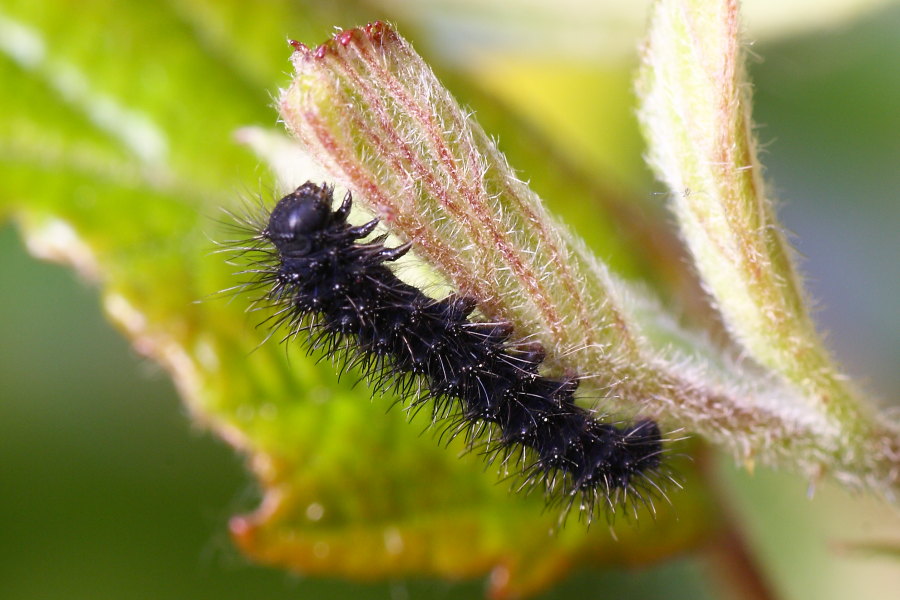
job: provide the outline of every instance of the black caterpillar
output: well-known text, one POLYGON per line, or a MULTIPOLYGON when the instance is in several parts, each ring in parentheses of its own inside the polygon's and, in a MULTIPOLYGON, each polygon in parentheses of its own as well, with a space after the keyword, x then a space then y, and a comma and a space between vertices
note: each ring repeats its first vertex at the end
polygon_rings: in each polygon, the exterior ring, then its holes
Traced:
POLYGON ((490 462, 498 459, 522 477, 522 487, 542 486, 550 499, 564 504, 563 516, 576 504, 589 521, 598 505, 608 506, 614 513, 623 499, 643 498, 639 491, 659 491, 650 476, 661 465, 662 437, 656 422, 642 419, 627 427, 604 422, 573 402, 577 383, 574 378, 551 379, 538 373, 545 353, 536 345, 511 342, 511 324, 469 321, 477 301, 456 294, 437 301, 399 279, 386 264, 407 254, 411 244, 387 249, 384 235, 367 242, 357 242, 374 232, 378 219, 356 227, 347 223, 352 201, 349 192, 338 209, 333 209, 333 188, 307 182, 279 201, 265 223, 247 223, 256 234, 240 248, 255 254, 251 286, 266 289, 262 301, 275 307, 273 326, 287 325, 290 338, 303 333, 309 350, 321 349, 347 367, 358 367, 377 390, 395 389, 415 410, 430 403, 435 422, 444 419, 451 437, 465 432, 470 447, 479 446, 490 462))

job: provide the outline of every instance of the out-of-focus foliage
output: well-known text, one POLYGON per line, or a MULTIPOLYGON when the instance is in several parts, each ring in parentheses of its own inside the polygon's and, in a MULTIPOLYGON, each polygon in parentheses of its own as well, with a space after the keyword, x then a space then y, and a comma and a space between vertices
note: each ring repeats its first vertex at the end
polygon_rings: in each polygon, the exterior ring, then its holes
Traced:
POLYGON ((265 500, 253 515, 233 518, 230 529, 241 547, 260 560, 306 572, 364 578, 436 574, 465 578, 493 571, 490 587, 493 594, 539 590, 578 564, 646 563, 695 543, 709 527, 703 488, 688 471, 689 493, 673 493, 675 507, 660 505, 658 517, 638 529, 622 519, 615 526, 618 542, 605 531, 573 524, 548 538, 558 516, 539 495, 512 494, 474 455, 461 458, 461 439, 447 446, 420 432, 429 424, 425 413, 409 422, 400 409, 385 413, 393 398, 371 400, 364 384, 351 389, 352 375, 339 384, 330 363, 274 343, 262 344, 265 334, 243 313, 252 298, 214 296, 237 282, 211 240, 229 237, 221 208, 240 210, 241 188, 270 187, 250 152, 235 142, 234 133, 241 126, 274 123, 267 95, 284 80, 277 73, 289 55, 284 32, 314 43, 334 24, 371 18, 360 12, 272 3, 263 10, 239 3, 178 3, 165 7, 96 2, 78 7, 92 18, 79 20, 66 4, 14 4, 3 7, 3 79, 10 107, 2 115, 2 207, 19 224, 36 254, 69 263, 99 284, 106 311, 141 351, 169 370, 195 419, 242 452, 265 490, 265 500))
MULTIPOLYGON (((242 313, 245 301, 199 300, 228 285, 231 269, 210 252, 209 237, 220 238, 218 207, 234 206, 241 195, 269 194, 270 177, 232 137, 234 130, 248 124, 275 126, 269 95, 288 80, 286 36, 316 43, 336 27, 389 17, 427 54, 442 56, 426 36, 404 26, 402 9, 390 14, 354 3, 238 2, 109 3, 9 2, 0 8, 0 213, 19 223, 35 253, 71 262, 101 285, 106 310, 135 342, 135 347, 162 362, 174 374, 194 416, 239 447, 259 452, 252 467, 265 482, 296 492, 297 503, 329 499, 323 519, 313 523, 288 523, 288 530, 315 531, 308 543, 376 544, 386 550, 404 540, 403 558, 421 531, 448 540, 444 556, 434 552, 431 565, 407 563, 416 572, 476 572, 498 556, 517 556, 510 568, 531 570, 535 586, 578 562, 642 560, 698 535, 697 501, 686 502, 671 533, 668 519, 620 529, 620 543, 612 546, 602 526, 585 534, 573 524, 549 543, 540 498, 513 498, 473 456, 461 461, 396 411, 384 416, 385 401, 370 402, 365 391, 336 386, 327 366, 319 368, 271 343, 251 353, 263 336, 242 313), (483 534, 479 555, 469 533, 473 528, 483 534)), ((481 87, 507 102, 508 111, 486 99, 462 77, 451 78, 451 89, 483 115, 487 131, 498 135, 514 166, 618 268, 636 278, 655 271, 663 252, 634 241, 659 238, 665 223, 640 159, 641 149, 629 102, 632 54, 608 61, 598 55, 561 70, 552 60, 534 64, 500 56, 466 67, 481 87), (637 219, 634 228, 601 219, 611 207, 637 219), (646 222, 651 235, 639 236, 646 222)), ((860 113, 892 118, 887 106, 898 96, 890 59, 900 53, 885 24, 862 24, 889 48, 850 43, 830 60, 816 60, 829 39, 811 39, 775 47, 757 79, 766 139, 784 140, 790 159, 767 161, 784 196, 792 200, 785 210, 806 254, 831 253, 830 240, 840 245, 848 201, 871 200, 885 218, 863 221, 867 204, 852 212, 863 227, 891 222, 887 190, 900 188, 884 168, 883 156, 898 150, 885 122, 872 127, 857 152, 848 153, 842 119, 860 113), (804 247, 809 220, 820 220, 830 234, 804 247), (871 70, 840 67, 857 50, 871 70), (802 203, 812 189, 831 201, 802 203), (857 160, 847 177, 840 177, 842 160, 857 160), (805 171, 816 186, 805 190, 797 172, 805 171), (815 165, 839 157, 823 175, 815 165), (867 178, 850 185, 861 171, 867 178), (827 195, 837 185, 841 196, 827 195)), ((794 595, 805 572, 831 582, 838 572, 853 582, 857 571, 824 569, 796 558, 809 555, 799 534, 791 555, 767 540, 766 499, 738 491, 739 505, 776 575, 794 595)), ((860 303, 888 354, 898 331, 890 311, 866 294, 860 303)), ((74 473, 117 454, 129 436, 118 436, 69 468, 74 473)), ((28 446, 13 446, 18 454, 2 462, 25 466, 21 485, 41 490, 61 474, 53 470, 36 484, 28 462, 16 462, 28 446)), ((54 393, 69 411, 92 399, 71 397, 68 385, 54 393)), ((403 571, 373 550, 365 567, 403 571)), ((92 335, 60 322, 55 335, 92 335)), ((816 281, 841 280, 822 266, 816 281)), ((15 352, 19 339, 3 339, 4 352, 15 352)), ((837 255, 848 277, 863 277, 837 255)), ((7 549, 36 546, 3 539, 7 549)), ((856 362, 859 373, 882 358, 856 362)), ((1 411, 15 406, 4 391, 1 411)), ((671 280, 683 281, 676 259, 671 280)), ((16 274, 3 272, 4 289, 16 274)), ((900 22, 895 10, 883 22, 900 22)), ((33 532, 16 530, 15 535, 24 540, 33 532)), ((884 260, 888 280, 895 265, 884 260)), ((57 307, 36 303, 45 313, 57 307)))

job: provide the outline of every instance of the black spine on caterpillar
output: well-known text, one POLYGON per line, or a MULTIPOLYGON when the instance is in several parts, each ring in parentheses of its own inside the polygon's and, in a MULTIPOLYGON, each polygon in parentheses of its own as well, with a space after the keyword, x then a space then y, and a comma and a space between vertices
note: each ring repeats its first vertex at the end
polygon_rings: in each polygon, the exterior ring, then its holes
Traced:
POLYGON ((378 388, 393 388, 408 396, 416 382, 421 386, 409 403, 414 409, 430 403, 435 420, 452 415, 448 430, 452 436, 465 431, 470 445, 480 445, 490 461, 499 458, 506 465, 515 464, 525 486, 542 484, 549 496, 565 504, 566 512, 577 502, 590 520, 597 503, 616 509, 617 497, 655 485, 648 476, 661 465, 662 437, 657 423, 645 419, 627 427, 605 422, 573 401, 577 380, 548 378, 538 373, 544 354, 538 346, 511 343, 512 327, 507 323, 487 323, 468 320, 476 305, 475 299, 453 295, 437 301, 399 279, 385 263, 398 259, 410 249, 410 244, 387 249, 383 235, 367 242, 358 242, 373 232, 378 220, 354 227, 346 222, 352 205, 350 193, 336 210, 332 208, 333 189, 308 182, 280 200, 264 225, 260 224, 253 248, 263 252, 253 284, 266 288, 264 300, 278 308, 273 320, 288 326, 291 338, 305 332, 309 349, 323 349, 348 367, 358 367, 378 388))

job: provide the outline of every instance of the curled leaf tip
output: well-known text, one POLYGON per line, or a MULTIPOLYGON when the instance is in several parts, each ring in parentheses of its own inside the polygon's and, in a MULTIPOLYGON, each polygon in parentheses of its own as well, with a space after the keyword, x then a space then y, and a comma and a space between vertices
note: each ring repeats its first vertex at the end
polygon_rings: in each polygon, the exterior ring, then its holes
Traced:
POLYGON ((295 50, 292 60, 296 67, 297 61, 314 60, 320 60, 335 52, 340 47, 347 47, 364 41, 375 46, 379 46, 387 42, 400 39, 392 27, 381 21, 375 21, 364 26, 341 30, 337 32, 327 41, 313 48, 291 39, 291 44, 295 50))
POLYGON ((642 121, 650 142, 650 160, 673 191, 675 210, 697 267, 734 337, 767 371, 743 368, 688 332, 677 333, 691 349, 689 356, 673 350, 655 330, 672 316, 616 277, 546 211, 537 195, 518 178, 492 140, 448 92, 410 45, 390 27, 381 23, 339 32, 315 50, 302 49, 292 55, 297 74, 277 103, 286 126, 315 161, 387 223, 392 231, 413 244, 418 256, 439 270, 459 292, 476 297, 485 316, 510 320, 519 335, 537 340, 546 348, 548 367, 573 372, 612 410, 647 415, 730 448, 737 458, 772 464, 788 462, 808 474, 831 472, 841 479, 888 490, 898 483, 881 437, 885 430, 874 426, 829 362, 810 321, 787 245, 765 192, 755 152, 739 38, 738 4, 664 0, 656 4, 639 83, 642 121))

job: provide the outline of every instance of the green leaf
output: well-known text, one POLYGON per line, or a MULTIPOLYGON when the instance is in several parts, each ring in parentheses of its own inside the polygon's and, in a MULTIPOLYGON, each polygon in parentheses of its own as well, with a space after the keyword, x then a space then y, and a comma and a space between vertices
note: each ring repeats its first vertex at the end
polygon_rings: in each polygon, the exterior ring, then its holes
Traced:
POLYGON ((269 126, 277 119, 269 100, 288 67, 287 36, 317 40, 335 24, 363 21, 359 12, 284 1, 266 3, 265 9, 239 2, 183 2, 164 5, 91 1, 74 6, 63 2, 7 2, 0 11, 0 76, 5 108, 0 114, 0 213, 18 222, 34 254, 71 264, 98 284, 107 313, 141 351, 169 370, 194 418, 244 454, 265 491, 259 511, 231 521, 236 543, 257 559, 307 573, 364 578, 432 574, 457 577, 491 574, 491 590, 497 595, 537 591, 579 564, 641 564, 676 552, 698 542, 713 524, 703 486, 693 468, 684 466, 686 492, 673 493, 673 506, 660 506, 656 519, 615 523, 616 542, 601 526, 588 530, 576 522, 548 537, 558 515, 544 509, 544 498, 512 494, 476 456, 459 457, 461 445, 442 446, 432 436, 419 434, 427 424, 420 419, 408 424, 401 410, 385 412, 393 398, 370 398, 363 386, 352 387, 352 375, 338 382, 331 365, 275 343, 261 344, 265 335, 245 313, 250 298, 217 299, 215 292, 233 286, 236 280, 211 241, 227 235, 218 224, 222 208, 238 209, 245 197, 273 187, 249 151, 235 142, 234 133, 246 125, 269 126))
MULTIPOLYGON (((672 207, 696 267, 724 322, 742 352, 756 361, 775 380, 785 381, 789 386, 779 398, 774 413, 785 417, 762 447, 747 446, 748 458, 773 454, 765 446, 775 437, 783 437, 787 458, 814 481, 829 471, 846 484, 874 489, 891 499, 900 485, 900 425, 871 406, 838 369, 815 328, 793 256, 764 180, 751 119, 750 95, 741 47, 739 6, 737 0, 661 0, 655 3, 638 85, 641 104, 639 113, 649 148, 648 160, 671 191, 672 207)), ((768 409, 751 405, 750 411, 762 412, 768 409)))
POLYGON ((740 363, 736 354, 674 324, 675 316, 614 273, 547 212, 531 188, 518 177, 480 126, 460 107, 406 40, 383 23, 345 30, 314 49, 299 44, 292 58, 297 75, 277 101, 286 126, 309 156, 362 201, 459 290, 477 299, 484 314, 513 322, 518 333, 540 341, 551 369, 571 370, 615 411, 647 415, 668 427, 700 435, 723 446, 750 467, 756 461, 789 466, 814 479, 829 471, 846 483, 870 486, 888 495, 897 484, 898 428, 867 416, 867 407, 848 393, 818 344, 758 173, 741 76, 736 3, 712 5, 670 1, 657 3, 640 88, 644 102, 642 114, 656 168, 674 191, 676 210, 697 268, 742 351, 770 369, 770 374, 740 363))

